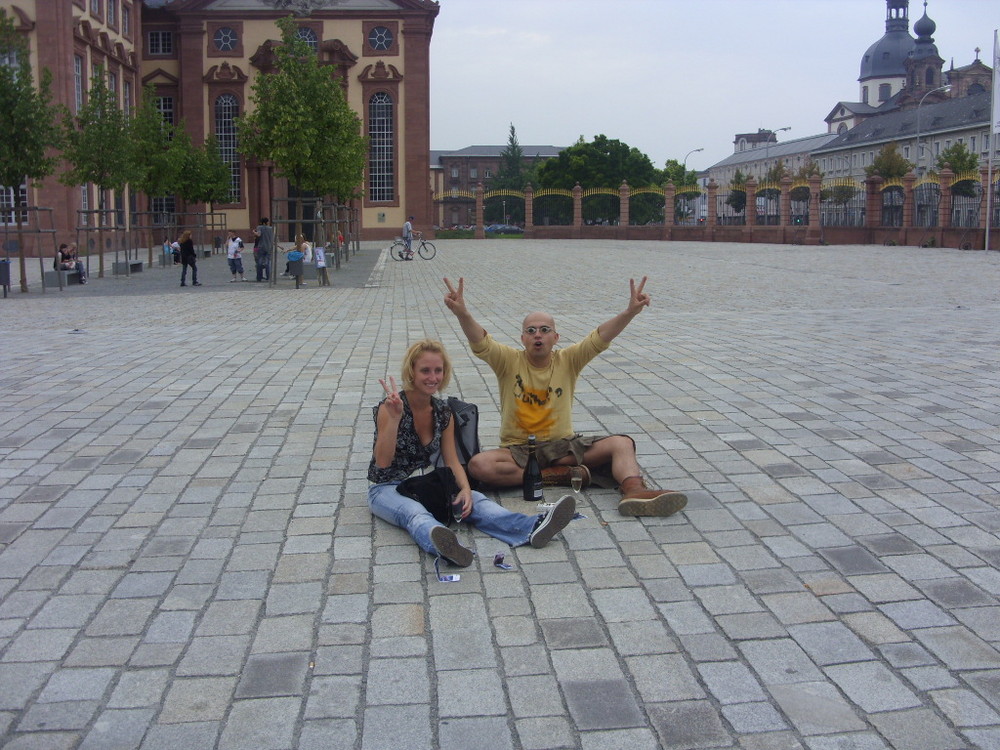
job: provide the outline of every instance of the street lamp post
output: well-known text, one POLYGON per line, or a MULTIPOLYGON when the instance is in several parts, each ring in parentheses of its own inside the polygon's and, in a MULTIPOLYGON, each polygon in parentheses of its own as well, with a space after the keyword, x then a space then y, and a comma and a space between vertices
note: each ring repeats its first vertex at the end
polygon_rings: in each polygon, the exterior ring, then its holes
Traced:
POLYGON ((686 161, 689 156, 694 153, 701 152, 705 149, 701 148, 697 148, 690 151, 686 154, 682 163, 684 170, 684 175, 686 178, 686 161))
POLYGON ((951 85, 949 84, 938 87, 927 92, 922 96, 916 109, 916 169, 918 176, 921 172, 921 145, 920 141, 921 137, 921 132, 920 109, 924 101, 929 95, 939 91, 950 91, 951 85))
MULTIPOLYGON (((682 187, 686 182, 686 163, 687 159, 691 154, 704 151, 704 148, 697 148, 688 152, 685 156, 682 163, 682 174, 681 176, 682 184, 676 187, 682 187)), ((687 216, 685 206, 684 212, 685 210, 684 217, 686 220, 687 216)))

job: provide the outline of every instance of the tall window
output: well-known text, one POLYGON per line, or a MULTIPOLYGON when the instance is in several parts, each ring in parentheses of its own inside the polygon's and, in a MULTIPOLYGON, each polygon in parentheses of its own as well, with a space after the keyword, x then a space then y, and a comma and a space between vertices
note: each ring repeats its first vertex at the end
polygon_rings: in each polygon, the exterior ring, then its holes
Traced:
MULTIPOLYGON (((18 195, 15 195, 15 189, 11 187, 0 187, 0 224, 9 225, 16 224, 17 222, 14 209, 17 204, 16 201, 19 195, 19 201, 22 205, 26 205, 27 201, 27 189, 26 184, 22 184, 17 190, 18 195)), ((22 211, 20 216, 22 224, 27 221, 27 217, 26 213, 22 211)))
POLYGON ((118 100, 118 78, 117 73, 109 71, 107 81, 108 89, 113 99, 116 101, 118 100))
POLYGON ((239 203, 241 199, 241 167, 237 147, 235 119, 239 114, 239 104, 237 98, 232 94, 223 94, 216 99, 215 106, 215 132, 220 155, 230 170, 230 203, 239 203))
POLYGON ((369 171, 369 199, 373 201, 391 201, 395 199, 393 102, 387 93, 379 92, 372 96, 369 102, 369 122, 368 133, 370 140, 369 171))
POLYGON ((106 21, 107 25, 114 27, 117 23, 117 14, 116 12, 117 0, 107 0, 106 21))
POLYGON ((124 80, 123 83, 122 95, 123 103, 123 109, 126 114, 130 114, 132 110, 133 97, 132 88, 132 82, 128 80, 124 80))
POLYGON ((129 6, 123 4, 121 12, 121 30, 124 35, 129 36, 131 35, 131 10, 129 6))
POLYGON ((82 225, 88 225, 89 223, 90 198, 89 185, 80 185, 80 191, 81 195, 80 206, 82 212, 80 221, 82 225))
POLYGON ((0 52, 0 66, 10 67, 16 70, 18 67, 18 57, 16 49, 9 49, 4 52, 0 52))
POLYGON ((173 40, 172 33, 168 30, 150 30, 148 33, 148 43, 147 50, 150 55, 173 55, 173 40))
POLYGON ((83 107, 83 58, 78 55, 73 55, 73 102, 76 106, 76 111, 79 112, 83 107))
POLYGON ((170 96, 163 96, 155 98, 155 105, 166 123, 173 125, 174 123, 174 99, 170 96))

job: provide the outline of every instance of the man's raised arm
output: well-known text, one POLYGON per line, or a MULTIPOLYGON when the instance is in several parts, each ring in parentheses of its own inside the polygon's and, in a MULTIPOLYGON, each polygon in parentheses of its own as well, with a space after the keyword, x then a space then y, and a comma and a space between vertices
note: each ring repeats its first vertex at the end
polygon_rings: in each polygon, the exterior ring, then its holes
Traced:
POLYGON ((456 316, 469 342, 475 344, 481 341, 486 335, 485 329, 477 322, 469 311, 464 300, 464 278, 459 277, 457 289, 453 287, 448 278, 443 278, 448 290, 444 300, 445 304, 456 316))
POLYGON ((650 296, 642 291, 648 278, 644 276, 637 286, 634 279, 630 279, 630 297, 627 309, 599 326, 598 333, 602 340, 609 343, 624 330, 627 325, 637 316, 642 309, 650 304, 650 296))

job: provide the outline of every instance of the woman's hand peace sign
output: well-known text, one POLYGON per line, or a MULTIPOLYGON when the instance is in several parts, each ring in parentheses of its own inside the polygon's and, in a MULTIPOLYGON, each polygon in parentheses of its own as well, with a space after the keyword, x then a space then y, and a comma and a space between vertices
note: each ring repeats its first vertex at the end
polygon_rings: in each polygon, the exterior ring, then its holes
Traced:
POLYGON ((403 405, 394 377, 390 376, 388 386, 383 378, 378 380, 387 395, 383 403, 389 415, 397 420, 401 418, 403 413, 403 405))

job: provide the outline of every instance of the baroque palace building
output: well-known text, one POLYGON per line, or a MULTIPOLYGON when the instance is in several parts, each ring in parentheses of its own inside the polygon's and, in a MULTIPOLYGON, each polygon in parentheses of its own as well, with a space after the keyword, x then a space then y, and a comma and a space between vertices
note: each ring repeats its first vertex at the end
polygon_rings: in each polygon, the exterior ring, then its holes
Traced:
MULTIPOLYGON (((125 110, 135 107, 145 86, 152 86, 163 117, 184 124, 196 145, 213 133, 231 170, 231 199, 212 208, 225 214, 227 226, 245 232, 296 195, 295 187, 275 175, 275 167, 243 156, 236 136, 235 119, 253 109, 253 81, 270 69, 273 48, 281 37, 274 21, 295 12, 299 34, 343 85, 348 103, 358 114, 371 148, 356 205, 364 239, 381 239, 395 237, 409 214, 425 225, 433 224, 433 208, 428 181, 430 129, 429 104, 429 49, 439 3, 428 0, 97 0, 0 0, 28 39, 36 82, 43 67, 52 72, 54 100, 74 111, 84 104, 91 77, 102 69, 125 110)), ((99 203, 94 186, 62 187, 53 175, 39 188, 27 186, 28 204, 54 207, 58 233, 72 239, 79 209, 95 209, 99 203)), ((125 195, 106 196, 110 205, 137 211, 200 212, 207 206, 179 206, 172 196, 125 195)), ((10 203, 13 188, 7 187, 0 198, 10 203)))
POLYGON ((793 172, 812 159, 825 177, 864 180, 866 171, 885 144, 898 143, 900 154, 915 165, 918 175, 934 168, 938 153, 956 143, 963 143, 985 165, 989 157, 990 90, 993 70, 979 59, 979 49, 972 64, 946 69, 933 39, 937 24, 927 15, 927 2, 922 17, 912 25, 916 38, 910 34, 909 0, 885 0, 886 10, 885 33, 863 53, 859 68, 859 101, 839 101, 826 116, 826 132, 778 143, 775 130, 735 136, 733 154, 709 168, 707 175, 720 185, 728 185, 738 171, 759 180, 780 160, 793 172))

